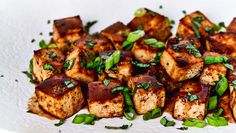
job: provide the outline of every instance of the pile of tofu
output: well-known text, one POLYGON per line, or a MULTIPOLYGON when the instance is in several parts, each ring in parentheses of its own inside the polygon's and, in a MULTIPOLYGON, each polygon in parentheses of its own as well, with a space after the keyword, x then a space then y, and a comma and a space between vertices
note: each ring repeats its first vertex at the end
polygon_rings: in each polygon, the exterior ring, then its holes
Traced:
MULTIPOLYGON (((227 76, 229 80, 229 84, 234 80, 233 71, 228 71, 226 67, 222 64, 212 64, 208 65, 204 64, 204 57, 224 55, 230 58, 232 65, 236 67, 236 60, 232 59, 236 56, 236 19, 227 27, 225 32, 220 32, 214 31, 210 33, 204 29, 214 28, 215 24, 208 19, 205 15, 198 11, 188 14, 181 19, 176 34, 171 34, 171 25, 170 21, 167 17, 145 8, 146 12, 143 16, 135 17, 127 24, 120 22, 112 24, 98 33, 94 34, 89 34, 85 32, 80 16, 77 16, 54 20, 53 27, 53 43, 57 44, 57 48, 44 48, 34 51, 33 62, 33 74, 37 81, 37 85, 35 91, 40 107, 45 111, 59 119, 65 119, 76 113, 87 105, 89 112, 99 118, 104 118, 119 117, 123 116, 125 105, 123 93, 119 92, 111 93, 114 88, 120 86, 127 86, 132 93, 135 88, 138 91, 131 95, 136 112, 141 115, 158 108, 164 109, 168 100, 171 96, 176 96, 174 103, 172 115, 175 119, 184 120, 191 118, 204 119, 207 113, 208 100, 212 90, 219 79, 219 75, 227 76), (103 69, 102 73, 98 73, 96 69, 88 69, 85 63, 92 62, 95 58, 116 50, 121 50, 121 55, 119 63, 115 64, 116 70, 107 70, 103 69), (134 42, 133 47, 128 51, 122 50, 122 44, 126 39, 129 33, 137 30, 139 28, 145 32, 145 36, 134 42), (136 61, 143 64, 149 64, 153 62, 159 52, 163 52, 159 62, 149 67, 136 70, 136 68, 132 62, 136 61), (155 48, 144 43, 144 39, 153 38, 166 44, 164 48, 155 48), (197 57, 193 54, 180 48, 190 43, 200 51, 201 57, 197 57), (201 25, 198 29, 201 38, 197 37, 193 26, 192 19, 196 17, 202 17, 201 25), (136 88, 138 84, 158 84, 163 84, 159 86, 152 85, 148 88, 136 88), (198 99, 193 101, 187 100, 188 94, 197 95, 198 99), (50 65, 49 69, 45 69, 45 64, 50 65), (109 80, 108 84, 103 83, 105 80, 109 80), (174 46, 178 49, 173 49, 174 46)), ((229 91, 225 92, 227 104, 223 105, 227 116, 236 118, 236 90, 231 85, 229 91), (231 109, 233 114, 229 114, 231 109)))

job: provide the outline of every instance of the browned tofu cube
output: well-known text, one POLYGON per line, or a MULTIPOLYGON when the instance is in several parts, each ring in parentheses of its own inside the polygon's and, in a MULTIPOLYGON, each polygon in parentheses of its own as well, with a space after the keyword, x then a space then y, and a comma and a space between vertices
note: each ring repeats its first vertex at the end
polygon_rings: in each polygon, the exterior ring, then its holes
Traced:
POLYGON ((222 32, 215 34, 209 37, 206 42, 206 46, 207 50, 212 52, 216 52, 220 54, 223 54, 228 55, 232 57, 235 57, 236 55, 236 33, 230 32, 222 32))
POLYGON ((36 51, 34 51, 33 62, 33 73, 35 77, 38 82, 41 82, 46 79, 50 77, 56 73, 61 73, 61 69, 62 70, 65 58, 65 57, 62 52, 58 49, 57 48, 53 48, 47 49, 44 48, 36 51))
POLYGON ((166 49, 164 51, 160 59, 160 62, 168 74, 173 80, 175 82, 184 81, 182 80, 190 79, 196 76, 198 76, 203 68, 204 62, 198 49, 198 46, 200 46, 199 42, 195 39, 189 39, 184 37, 180 39, 179 37, 175 37, 168 40, 166 49))
POLYGON ((227 31, 232 32, 236 32, 236 16, 231 22, 227 28, 227 31))
POLYGON ((71 17, 55 20, 54 19, 53 30, 53 39, 56 44, 57 44, 58 48, 62 50, 62 51, 66 51, 74 41, 79 39, 80 38, 84 35, 83 25, 81 20, 80 17, 81 16, 73 16, 75 17, 71 17))
POLYGON ((194 82, 190 81, 185 83, 184 83, 182 87, 181 86, 180 91, 176 99, 175 104, 173 115, 173 117, 179 120, 185 120, 189 118, 191 118, 204 119, 204 118, 206 114, 208 98, 210 93, 210 87, 206 85, 204 85, 199 82, 194 82))
POLYGON ((80 110, 83 106, 85 101, 79 84, 78 82, 74 80, 63 75, 56 75, 46 80, 41 83, 36 87, 35 91, 40 107, 52 115, 55 116, 60 119, 64 119, 69 117, 80 110))
POLYGON ((121 49, 122 43, 126 40, 126 36, 128 35, 130 31, 128 27, 121 22, 117 22, 113 24, 101 31, 101 34, 108 38, 113 44, 116 49, 121 49))
MULTIPOLYGON (((113 69, 105 70, 105 73, 108 77, 116 79, 122 81, 127 81, 132 75, 132 66, 131 61, 132 63, 132 57, 130 52, 126 51, 122 51, 121 54, 120 60, 119 63, 115 64, 113 68, 115 69, 113 69)), ((100 54, 101 56, 106 55, 109 53, 115 52, 113 51, 106 51, 108 52, 104 52, 100 54)))
POLYGON ((228 122, 233 123, 235 123, 234 117, 230 107, 230 101, 231 103, 230 96, 229 92, 226 93, 222 96, 219 98, 218 103, 218 108, 222 108, 224 110, 222 114, 222 116, 226 118, 228 121, 228 122))
POLYGON ((130 31, 134 31, 141 27, 145 32, 148 36, 156 38, 157 40, 165 42, 171 35, 171 26, 169 21, 167 17, 164 16, 152 11, 148 9, 144 9, 146 10, 146 12, 143 16, 139 17, 136 17, 129 22, 128 25, 128 27, 132 30, 130 31))
POLYGON ((146 73, 151 76, 157 77, 155 78, 163 84, 166 91, 166 92, 170 92, 171 93, 177 90, 181 87, 182 83, 183 82, 174 82, 171 78, 166 72, 164 68, 159 64, 156 65, 149 68, 148 69, 146 73))
POLYGON ((112 93, 112 89, 113 89, 116 87, 121 86, 121 82, 120 81, 110 80, 110 81, 108 84, 108 85, 101 81, 90 82, 88 85, 88 106, 89 112, 99 118, 103 118, 118 117, 123 115, 124 100, 123 95, 121 92, 112 93))
MULTIPOLYGON (((203 84, 210 85, 214 85, 212 86, 216 85, 216 83, 219 79, 219 75, 225 76, 227 71, 227 69, 224 65, 219 63, 220 64, 213 64, 205 65, 200 77, 200 82, 203 84)), ((220 56, 220 54, 212 52, 207 52, 205 53, 204 54, 204 59, 207 56, 220 56)))
POLYGON ((199 36, 197 35, 195 30, 196 30, 200 33, 200 37, 204 39, 206 39, 209 35, 214 34, 215 31, 214 30, 215 25, 202 13, 199 11, 195 11, 185 16, 180 20, 179 25, 177 30, 177 34, 180 35, 185 35, 190 34, 194 35, 199 36))
POLYGON ((139 75, 134 77, 133 78, 132 76, 128 82, 128 85, 132 92, 134 92, 133 97, 133 102, 136 110, 138 114, 144 114, 158 107, 160 108, 164 107, 165 103, 166 96, 165 92, 165 88, 153 77, 148 75, 139 75))
POLYGON ((229 71, 227 79, 228 79, 229 88, 230 92, 230 101, 229 99, 230 103, 230 107, 232 111, 234 118, 235 120, 236 118, 236 86, 235 81, 236 83, 236 77, 234 73, 236 70, 236 58, 234 58, 230 60, 230 64, 232 64, 234 68, 233 72, 232 70, 229 71))
POLYGON ((150 63, 154 61, 158 53, 159 52, 163 51, 164 48, 156 48, 150 45, 144 43, 146 42, 144 40, 146 39, 142 39, 138 41, 134 43, 134 44, 131 50, 132 54, 135 58, 137 60, 142 63, 150 63))
POLYGON ((92 56, 94 59, 94 53, 91 52, 84 49, 80 49, 78 46, 77 48, 75 48, 67 55, 66 60, 64 66, 64 67, 66 66, 65 70, 65 74, 69 77, 73 78, 84 83, 86 83, 94 81, 96 79, 96 75, 95 70, 91 69, 87 69, 87 64, 92 61, 92 56))
POLYGON ((97 55, 102 52, 112 50, 113 48, 113 46, 109 40, 103 36, 99 34, 97 35, 88 35, 85 37, 83 37, 75 42, 73 45, 73 47, 77 47, 85 49, 94 51, 96 55, 97 55))

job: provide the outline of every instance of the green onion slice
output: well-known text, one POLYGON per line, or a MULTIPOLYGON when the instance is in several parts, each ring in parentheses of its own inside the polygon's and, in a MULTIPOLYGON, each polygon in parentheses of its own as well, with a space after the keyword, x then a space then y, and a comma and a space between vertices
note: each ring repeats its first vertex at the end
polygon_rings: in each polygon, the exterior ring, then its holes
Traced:
POLYGON ((146 39, 145 38, 144 43, 151 46, 155 48, 161 48, 165 47, 165 43, 163 42, 158 41, 154 38, 149 38, 151 39, 146 39))
POLYGON ((140 8, 136 10, 134 14, 135 17, 141 17, 145 15, 147 11, 146 10, 145 8, 140 8))
POLYGON ((217 83, 215 87, 215 89, 218 95, 221 96, 224 94, 228 87, 228 81, 226 77, 222 77, 217 83))
POLYGON ((209 98, 208 109, 209 110, 214 110, 217 106, 217 96, 212 96, 209 98))
POLYGON ((205 64, 211 64, 222 63, 226 63, 228 60, 229 59, 225 56, 206 56, 204 60, 205 64))
POLYGON ((203 120, 201 120, 193 118, 188 118, 190 119, 185 120, 182 125, 189 127, 193 127, 202 128, 206 126, 208 124, 203 120))

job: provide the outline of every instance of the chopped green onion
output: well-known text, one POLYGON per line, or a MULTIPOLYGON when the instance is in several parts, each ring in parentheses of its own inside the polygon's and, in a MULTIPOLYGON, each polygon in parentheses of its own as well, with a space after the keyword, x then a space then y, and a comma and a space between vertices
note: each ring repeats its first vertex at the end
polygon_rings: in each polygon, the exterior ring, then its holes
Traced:
POLYGON ((181 48, 181 46, 177 44, 176 45, 172 45, 172 47, 171 48, 175 51, 179 51, 181 48))
POLYGON ((192 28, 197 38, 200 39, 201 37, 200 33, 196 26, 194 25, 192 25, 192 28))
POLYGON ((45 41, 46 40, 41 40, 39 43, 40 48, 47 48, 48 47, 45 41))
POLYGON ((117 86, 119 87, 116 87, 112 89, 112 93, 114 93, 118 91, 122 91, 126 88, 122 86, 117 86))
POLYGON ((49 70, 54 71, 55 70, 54 67, 50 64, 47 63, 43 65, 43 69, 45 70, 49 70))
POLYGON ((69 80, 68 80, 64 81, 64 82, 68 90, 69 89, 75 87, 75 85, 69 80))
POLYGON ((152 63, 148 64, 139 63, 138 61, 132 61, 131 63, 135 66, 143 68, 148 68, 148 67, 156 65, 156 63, 152 63))
POLYGON ((193 127, 202 128, 206 126, 208 124, 203 120, 201 120, 193 118, 188 118, 190 119, 185 120, 182 125, 189 127, 193 127))
POLYGON ((196 16, 198 17, 194 17, 192 20, 193 25, 197 26, 199 29, 201 26, 201 22, 205 20, 206 19, 202 16, 196 16))
POLYGON ((106 79, 104 81, 103 79, 103 84, 106 86, 108 86, 110 82, 110 80, 106 79))
POLYGON ((112 66, 113 68, 113 65, 117 64, 119 62, 120 58, 120 56, 121 52, 119 51, 115 51, 114 53, 105 60, 105 66, 106 70, 109 70, 112 66))
POLYGON ((73 124, 81 124, 81 123, 93 125, 95 120, 96 120, 96 119, 95 115, 91 114, 80 114, 76 115, 72 121, 73 124))
POLYGON ((95 20, 93 21, 91 21, 87 22, 85 26, 84 27, 85 32, 88 33, 89 33, 90 28, 99 21, 95 20))
POLYGON ((130 32, 127 38, 127 41, 131 42, 135 42, 136 41, 145 35, 145 32, 142 30, 137 30, 133 32, 130 32))
POLYGON ((47 54, 48 54, 49 58, 53 59, 54 60, 57 56, 53 51, 49 51, 47 54))
POLYGON ((224 61, 224 63, 228 61, 228 58, 225 56, 206 56, 204 60, 205 64, 210 64, 223 63, 224 61))
POLYGON ((162 112, 160 108, 157 108, 149 112, 147 112, 147 113, 143 115, 143 120, 146 120, 144 121, 151 119, 157 118, 159 115, 160 117, 162 112))
POLYGON ((217 106, 217 96, 212 96, 209 98, 208 109, 209 110, 214 110, 217 106))
POLYGON ((60 126, 65 123, 65 120, 60 120, 58 123, 54 124, 54 125, 58 127, 59 126, 60 126))
POLYGON ((57 45, 54 43, 50 44, 46 47, 49 48, 57 48, 57 45))
POLYGON ((221 108, 219 108, 213 115, 213 117, 218 117, 222 115, 220 114, 222 114, 224 110, 221 108))
POLYGON ((140 8, 136 10, 134 14, 135 17, 141 17, 145 15, 147 11, 146 10, 145 8, 140 8))
POLYGON ((116 127, 118 126, 105 126, 106 129, 116 129, 114 130, 119 129, 127 129, 133 125, 131 124, 130 126, 125 124, 121 126, 116 127))
POLYGON ((228 124, 228 122, 226 118, 217 116, 217 117, 212 116, 208 115, 206 118, 208 122, 209 125, 217 127, 222 126, 227 126, 228 124))
POLYGON ((221 22, 220 21, 219 26, 226 28, 226 27, 224 22, 221 22))
POLYGON ((133 108, 133 107, 128 106, 126 109, 125 107, 124 116, 127 120, 134 120, 136 117, 136 113, 134 109, 133 108))
POLYGON ((174 126, 175 124, 175 122, 174 121, 170 121, 166 119, 166 115, 165 117, 161 118, 160 123, 164 126, 166 127, 170 126, 174 126))
POLYGON ((165 43, 157 41, 155 38, 149 38, 151 39, 146 39, 145 38, 144 43, 149 45, 155 48, 161 48, 165 47, 165 43))
POLYGON ((211 36, 214 32, 214 28, 212 28, 208 26, 206 26, 205 29, 205 31, 209 33, 211 36))
POLYGON ((157 63, 161 62, 160 61, 160 57, 162 56, 163 52, 158 52, 156 55, 156 56, 152 62, 157 63))
POLYGON ((200 58, 201 56, 201 54, 197 48, 193 45, 188 45, 187 44, 186 49, 190 54, 194 54, 195 57, 200 58))
POLYGON ((94 60, 94 56, 91 52, 87 51, 86 52, 87 56, 91 59, 89 60, 94 60))
POLYGON ((178 128, 175 129, 182 130, 188 130, 188 127, 180 127, 178 128))
POLYGON ((230 64, 226 63, 225 62, 224 66, 229 69, 233 71, 234 70, 234 66, 230 64))
POLYGON ((23 73, 29 78, 31 83, 36 83, 35 78, 34 80, 33 74, 27 71, 22 71, 22 73, 23 73))
POLYGON ((88 41, 86 41, 86 47, 90 49, 94 47, 95 44, 96 46, 97 42, 96 41, 90 40, 88 41))
POLYGON ((132 102, 131 98, 128 91, 123 91, 123 93, 126 105, 131 107, 135 107, 134 106, 132 102))
POLYGON ((69 70, 72 68, 75 62, 76 58, 73 58, 72 61, 68 60, 66 60, 64 64, 64 68, 67 68, 69 70))
POLYGON ((194 95, 188 92, 187 96, 187 100, 191 102, 198 99, 197 95, 194 95))
POLYGON ((215 87, 215 89, 218 95, 221 96, 224 94, 228 87, 228 81, 226 77, 222 77, 217 83, 215 87))

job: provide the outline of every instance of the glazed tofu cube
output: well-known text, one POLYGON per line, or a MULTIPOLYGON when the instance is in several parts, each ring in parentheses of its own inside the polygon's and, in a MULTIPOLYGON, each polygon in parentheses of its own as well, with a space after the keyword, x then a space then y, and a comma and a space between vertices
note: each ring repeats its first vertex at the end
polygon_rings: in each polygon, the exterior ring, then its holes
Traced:
POLYGON ((152 11, 148 9, 144 9, 146 10, 146 12, 143 16, 139 17, 136 17, 129 22, 128 25, 128 27, 132 30, 130 31, 134 31, 140 28, 140 26, 142 30, 143 29, 148 36, 156 38, 157 40, 165 42, 171 35, 171 26, 169 21, 167 17, 164 16, 152 11))
POLYGON ((64 51, 68 50, 70 46, 74 41, 79 39, 80 38, 84 35, 83 25, 81 20, 80 17, 81 16, 73 16, 75 17, 71 17, 55 20, 54 19, 53 30, 53 39, 56 44, 57 44, 58 48, 64 51))
POLYGON ((116 49, 121 49, 122 44, 126 39, 126 38, 130 31, 128 27, 121 22, 117 22, 115 23, 101 31, 101 34, 108 38, 113 44, 116 49))
POLYGON ((236 91, 235 87, 236 89, 235 83, 236 77, 234 73, 236 70, 236 59, 234 58, 230 60, 230 65, 231 63, 234 67, 234 68, 233 72, 232 70, 229 71, 227 79, 228 79, 229 88, 230 92, 230 101, 229 99, 230 103, 230 107, 232 111, 234 117, 236 120, 236 91))
POLYGON ((86 67, 87 63, 91 62, 92 61, 91 56, 94 57, 94 53, 93 53, 90 51, 86 51, 85 49, 81 49, 78 47, 74 49, 67 55, 66 60, 64 66, 64 68, 66 64, 68 64, 66 68, 65 69, 65 74, 69 77, 73 78, 84 83, 86 83, 94 81, 96 79, 96 75, 95 70, 91 69, 87 69, 86 67))
POLYGON ((164 51, 160 59, 160 62, 168 74, 173 80, 175 82, 177 82, 193 78, 193 77, 198 76, 203 68, 204 62, 198 49, 199 43, 196 39, 192 39, 188 40, 187 37, 185 40, 185 37, 180 40, 179 37, 175 37, 168 40, 166 49, 164 51))
POLYGON ((36 51, 34 51, 33 62, 33 73, 35 77, 38 82, 41 82, 46 79, 50 77, 56 73, 61 73, 61 69, 62 70, 65 58, 65 57, 62 52, 58 49, 57 48, 53 48, 47 49, 44 48, 36 51))
POLYGON ((139 41, 135 42, 131 50, 132 54, 135 58, 137 60, 142 63, 150 63, 154 61, 158 53, 159 52, 163 51, 163 48, 155 48, 150 45, 146 44, 145 44, 144 40, 146 39, 142 39, 139 41))
POLYGON ((209 35, 214 34, 214 27, 215 27, 214 23, 211 22, 204 14, 199 11, 195 11, 185 16, 180 20, 179 25, 177 30, 177 34, 179 35, 183 35, 190 34, 194 35, 196 34, 193 27, 196 27, 196 30, 199 31, 200 35, 201 38, 206 39, 209 35))
MULTIPOLYGON (((220 64, 215 64, 205 65, 200 77, 200 82, 203 84, 210 85, 214 85, 212 86, 216 85, 216 83, 219 79, 219 75, 224 76, 226 75, 227 69, 224 65, 219 63, 220 64)), ((205 53, 204 54, 204 59, 207 56, 220 56, 220 54, 212 52, 207 52, 205 53)))
POLYGON ((218 104, 218 108, 222 108, 224 110, 222 114, 222 116, 226 118, 228 121, 228 122, 233 123, 235 123, 234 117, 230 107, 230 103, 231 99, 230 101, 230 95, 228 91, 227 93, 226 93, 222 96, 220 97, 218 101, 219 101, 218 104))
POLYGON ((88 108, 90 113, 95 115, 98 118, 103 118, 118 117, 123 115, 124 100, 123 95, 121 92, 112 93, 112 89, 113 89, 116 87, 121 86, 121 82, 113 80, 110 80, 109 84, 107 85, 104 84, 103 81, 99 81, 91 82, 88 84, 88 108))
POLYGON ((236 32, 236 16, 231 22, 227 28, 227 31, 232 32, 236 32))
POLYGON ((184 83, 182 87, 181 86, 180 91, 176 99, 175 104, 173 115, 173 117, 179 120, 185 120, 189 118, 191 118, 204 119, 204 118, 206 114, 208 98, 210 93, 210 87, 206 85, 204 85, 199 82, 194 82, 190 81, 185 83, 184 83))
POLYGON ((136 110, 138 114, 144 114, 158 107, 160 108, 164 107, 165 103, 166 96, 165 92, 165 88, 153 77, 148 75, 139 75, 134 77, 133 78, 132 76, 128 82, 128 85, 132 92, 134 91, 133 98, 133 102, 136 110), (137 89, 136 91, 135 93, 135 89, 137 89), (143 87, 146 86, 145 88, 143 87), (148 89, 147 87, 148 85, 148 89))
POLYGON ((112 50, 113 48, 113 46, 109 40, 103 36, 99 34, 97 35, 88 35, 84 37, 83 37, 75 42, 73 45, 73 47, 77 47, 85 49, 94 51, 96 55, 97 55, 102 52, 112 50))
POLYGON ((83 106, 85 101, 79 84, 78 82, 74 80, 63 75, 56 75, 44 81, 37 86, 35 90, 36 95, 38 100, 39 106, 52 115, 55 116, 60 119, 64 119, 69 117, 80 110, 83 106))
MULTIPOLYGON (((122 50, 120 59, 119 63, 115 64, 113 68, 115 69, 113 69, 105 70, 105 73, 108 77, 116 79, 122 81, 127 81, 132 75, 132 66, 131 61, 132 63, 132 57, 130 52, 127 51, 123 51, 122 50)), ((108 55, 108 53, 111 53, 115 51, 106 51, 108 52, 104 52, 100 54, 101 56, 106 55, 108 55)))
POLYGON ((232 57, 235 57, 236 55, 236 33, 230 32, 222 32, 215 34, 209 37, 206 42, 206 46, 207 50, 212 52, 216 52, 220 54, 223 54, 228 55, 232 57))
POLYGON ((156 65, 151 67, 147 69, 146 75, 147 73, 148 75, 156 77, 157 80, 161 82, 159 83, 162 83, 163 84, 166 91, 166 92, 170 92, 171 93, 177 90, 179 90, 180 86, 181 88, 182 82, 174 82, 171 78, 166 72, 164 68, 159 64, 156 65))

